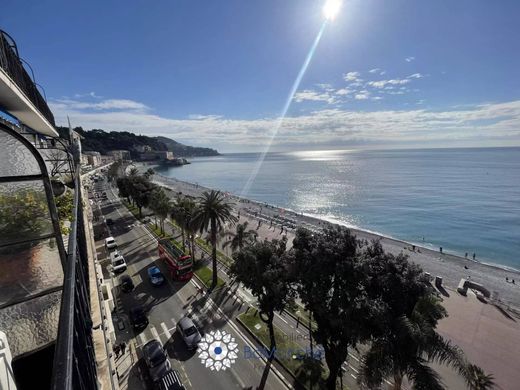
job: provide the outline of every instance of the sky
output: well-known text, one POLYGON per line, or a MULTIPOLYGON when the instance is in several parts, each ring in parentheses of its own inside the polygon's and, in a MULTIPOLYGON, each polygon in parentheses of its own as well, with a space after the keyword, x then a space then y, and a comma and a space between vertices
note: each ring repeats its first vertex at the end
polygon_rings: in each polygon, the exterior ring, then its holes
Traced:
POLYGON ((15 39, 20 54, 34 69, 36 81, 44 87, 48 101, 58 124, 65 124, 68 115, 73 126, 165 136, 190 145, 213 147, 222 152, 260 151, 270 144, 273 151, 354 148, 520 146, 520 53, 518 41, 520 37, 520 0, 458 0, 344 0, 336 18, 325 23, 322 11, 325 0, 193 0, 35 1, 3 0, 0 27, 15 39), (298 86, 294 83, 322 27, 320 39, 298 86), (285 120, 279 119, 287 105, 285 120))

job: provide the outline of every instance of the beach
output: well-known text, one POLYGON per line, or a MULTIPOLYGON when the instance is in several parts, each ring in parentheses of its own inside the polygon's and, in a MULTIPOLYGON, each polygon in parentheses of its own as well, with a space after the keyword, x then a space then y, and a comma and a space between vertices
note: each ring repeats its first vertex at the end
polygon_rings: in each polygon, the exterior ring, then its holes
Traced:
MULTIPOLYGON (((380 240, 385 250, 395 255, 402 253, 406 254, 412 262, 417 264, 434 278, 438 276, 442 277, 444 286, 449 290, 454 291, 462 278, 481 284, 491 292, 492 300, 513 311, 520 312, 520 272, 491 265, 472 260, 472 254, 468 254, 468 259, 448 253, 443 253, 415 244, 408 243, 400 240, 349 227, 358 238, 364 240, 380 240)), ((249 228, 258 230, 259 237, 268 239, 279 238, 286 234, 289 247, 294 237, 295 228, 301 226, 313 230, 317 230, 333 223, 308 215, 301 214, 275 206, 247 199, 243 199, 230 193, 226 193, 229 202, 235 205, 236 215, 240 215, 240 224, 248 220, 249 228), (280 218, 271 225, 270 221, 276 217, 280 218), (282 234, 281 227, 284 222, 284 229, 282 234)), ((192 197, 199 197, 201 193, 210 189, 199 185, 156 174, 151 179, 157 184, 169 189, 172 197, 180 193, 192 197)))

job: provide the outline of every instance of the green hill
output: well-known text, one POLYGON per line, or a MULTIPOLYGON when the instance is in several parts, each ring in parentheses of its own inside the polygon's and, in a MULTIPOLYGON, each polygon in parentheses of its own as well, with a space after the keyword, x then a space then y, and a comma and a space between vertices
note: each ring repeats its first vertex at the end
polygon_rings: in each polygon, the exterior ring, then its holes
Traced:
MULTIPOLYGON (((137 159, 143 147, 147 146, 155 151, 172 151, 176 157, 185 157, 214 156, 219 155, 218 151, 210 148, 194 147, 185 145, 166 137, 150 137, 127 132, 118 132, 114 131, 108 132, 101 129, 85 130, 79 126, 73 129, 83 137, 82 146, 83 151, 97 151, 102 154, 106 154, 112 150, 129 150, 133 159, 137 159)), ((58 131, 63 135, 68 134, 68 128, 62 127, 57 127, 58 131)))

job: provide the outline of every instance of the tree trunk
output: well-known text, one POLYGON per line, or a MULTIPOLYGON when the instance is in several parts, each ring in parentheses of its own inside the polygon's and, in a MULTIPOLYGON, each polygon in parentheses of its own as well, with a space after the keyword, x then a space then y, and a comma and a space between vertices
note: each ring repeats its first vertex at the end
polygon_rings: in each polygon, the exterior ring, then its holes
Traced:
POLYGON ((217 235, 216 226, 216 221, 212 219, 211 224, 211 232, 212 254, 212 270, 213 272, 212 277, 212 281, 211 290, 213 290, 217 285, 218 280, 217 277, 217 242, 216 233, 217 235))
POLYGON ((269 360, 272 361, 276 352, 276 342, 273 325, 274 313, 269 313, 267 325, 268 327, 270 339, 270 351, 269 360))
POLYGON ((185 252, 185 231, 184 226, 183 228, 181 224, 181 230, 182 246, 183 252, 185 252))
POLYGON ((394 383, 392 387, 393 390, 401 390, 402 386, 402 377, 399 373, 395 373, 393 377, 394 383))
POLYGON ((142 218, 142 207, 139 207, 139 218, 142 218))
POLYGON ((342 362, 346 359, 342 359, 341 356, 338 356, 337 351, 332 351, 331 349, 324 346, 325 352, 325 357, 327 365, 329 369, 329 375, 326 380, 326 388, 329 390, 336 390, 336 384, 339 372, 341 368, 342 362))

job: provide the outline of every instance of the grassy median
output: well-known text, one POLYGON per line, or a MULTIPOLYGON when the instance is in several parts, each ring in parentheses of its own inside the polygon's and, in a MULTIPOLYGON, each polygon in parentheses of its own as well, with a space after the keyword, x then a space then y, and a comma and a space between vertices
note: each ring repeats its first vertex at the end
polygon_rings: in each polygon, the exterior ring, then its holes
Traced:
MULTIPOLYGON (((211 286, 212 282, 212 270, 206 266, 200 266, 193 271, 208 289, 211 286)), ((217 276, 217 288, 221 288, 225 285, 225 281, 221 279, 221 278, 217 276)))
MULTIPOLYGON (((307 388, 321 388, 324 384, 324 380, 328 374, 327 368, 321 361, 310 358, 310 348, 308 340, 305 335, 294 332, 294 334, 288 335, 275 326, 274 328, 277 347, 275 355, 278 360, 301 384, 307 388), (296 340, 303 340, 308 344, 305 347, 301 346, 294 341, 296 340)), ((267 350, 270 343, 269 331, 266 324, 260 318, 256 309, 250 308, 247 312, 240 314, 237 318, 248 330, 256 336, 267 350)))

